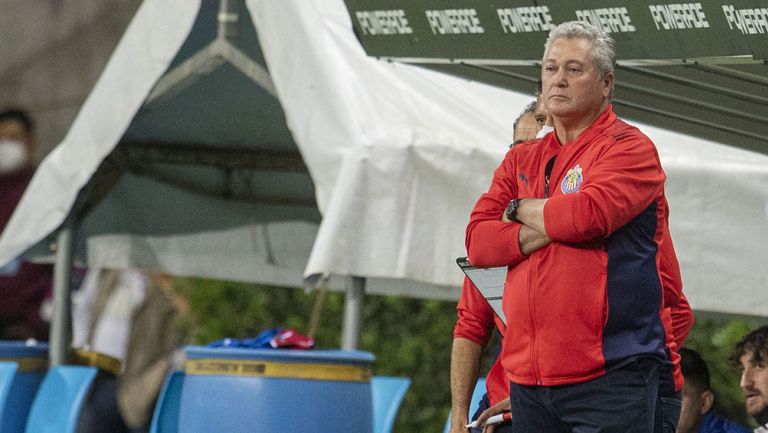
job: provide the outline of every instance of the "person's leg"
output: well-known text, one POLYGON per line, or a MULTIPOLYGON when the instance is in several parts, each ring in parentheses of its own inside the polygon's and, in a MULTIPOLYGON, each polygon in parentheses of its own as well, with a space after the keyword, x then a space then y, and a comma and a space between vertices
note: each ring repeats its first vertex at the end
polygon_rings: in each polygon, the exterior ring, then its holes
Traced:
POLYGON ((655 411, 658 394, 658 380, 659 362, 652 359, 641 359, 622 368, 612 371, 601 377, 579 384, 553 388, 555 399, 555 409, 561 414, 563 421, 570 425, 574 433, 650 433, 654 431, 655 411))
POLYGON ((517 432, 534 433, 570 433, 571 431, 566 424, 561 421, 557 413, 554 412, 551 405, 551 399, 550 388, 535 386, 524 386, 511 384, 510 391, 510 398, 512 414, 511 431, 517 432))
POLYGON ((654 428, 654 433, 675 433, 680 414, 682 397, 680 391, 669 395, 659 395, 656 407, 655 423, 654 428))
POLYGON ((78 423, 77 433, 101 433, 105 432, 116 433, 123 433, 128 431, 119 413, 118 408, 116 395, 117 381, 114 375, 101 371, 99 371, 92 385, 82 410, 78 423))
MULTIPOLYGON (((489 402, 487 393, 482 395, 483 396, 479 404, 479 406, 475 413, 471 416, 470 422, 477 420, 481 413, 490 407, 490 402, 489 402)), ((482 433, 483 428, 469 428, 469 433, 482 433)))
MULTIPOLYGON (((470 422, 477 420, 480 415, 491 406, 486 392, 481 400, 478 409, 471 418, 470 422)), ((513 431, 511 426, 511 422, 504 422, 495 426, 495 433, 512 433, 513 431)), ((471 433, 482 433, 483 428, 470 428, 469 431, 471 433)))

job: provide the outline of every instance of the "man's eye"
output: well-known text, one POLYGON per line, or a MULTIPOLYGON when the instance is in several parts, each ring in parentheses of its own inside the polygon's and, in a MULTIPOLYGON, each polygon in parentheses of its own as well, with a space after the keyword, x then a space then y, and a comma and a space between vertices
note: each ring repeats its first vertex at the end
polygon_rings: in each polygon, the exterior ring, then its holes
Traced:
POLYGON ((537 124, 542 125, 544 125, 546 121, 546 118, 544 117, 536 117, 536 120, 537 124))

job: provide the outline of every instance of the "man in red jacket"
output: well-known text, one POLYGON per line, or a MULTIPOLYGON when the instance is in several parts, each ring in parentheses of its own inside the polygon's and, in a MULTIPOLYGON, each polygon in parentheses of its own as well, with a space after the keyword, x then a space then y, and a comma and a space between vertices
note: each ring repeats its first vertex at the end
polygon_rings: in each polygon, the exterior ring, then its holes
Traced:
MULTIPOLYGON (((458 319, 454 331, 454 341, 451 360, 451 380, 452 402, 450 433, 466 432, 467 418, 472 392, 478 376, 483 349, 492 335, 494 324, 503 336, 504 324, 469 279, 465 277, 459 302, 457 306, 458 319)), ((486 376, 486 392, 479 406, 481 414, 487 412, 490 417, 509 408, 508 399, 509 383, 505 379, 500 360, 497 358, 486 376)), ((544 125, 539 119, 548 117, 546 111, 537 99, 525 107, 513 124, 513 133, 514 141, 511 147, 523 142, 533 140, 544 125)), ((502 433, 510 431, 508 421, 495 431, 502 433)))
POLYGON ((503 305, 508 322, 501 359, 509 381, 514 429, 527 432, 652 432, 659 385, 672 377, 660 377, 660 368, 669 362, 671 355, 666 347, 665 322, 671 322, 662 287, 665 242, 668 237, 668 208, 664 193, 665 176, 653 143, 635 128, 618 119, 612 109, 615 57, 614 42, 604 31, 583 22, 562 23, 550 32, 542 62, 543 99, 554 122, 555 131, 540 140, 521 144, 512 149, 496 171, 490 188, 475 205, 467 229, 467 252, 473 266, 508 266, 503 305))

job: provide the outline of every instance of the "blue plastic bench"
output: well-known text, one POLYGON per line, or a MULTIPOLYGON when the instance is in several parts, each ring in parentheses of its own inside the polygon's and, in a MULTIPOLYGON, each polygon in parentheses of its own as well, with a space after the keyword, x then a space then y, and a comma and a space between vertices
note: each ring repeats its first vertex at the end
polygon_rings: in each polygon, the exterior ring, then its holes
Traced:
POLYGON ((184 371, 173 371, 168 374, 158 397, 152 419, 150 433, 174 433, 178 432, 178 424, 181 394, 184 377, 184 371))
POLYGON ((84 403, 97 372, 96 367, 64 365, 49 369, 37 394, 31 408, 27 424, 26 433, 76 433, 78 420, 84 403))
POLYGON ((0 433, 24 433, 30 409, 48 366, 48 348, 46 343, 28 343, 24 341, 18 341, 0 340, 0 358, 2 382, 0 386, 0 433))
POLYGON ((410 379, 401 377, 375 376, 371 380, 373 409, 374 433, 391 433, 394 424, 402 401, 411 383, 410 379))
POLYGON ((0 431, 2 431, 5 424, 4 419, 6 405, 8 404, 8 399, 13 382, 19 365, 15 362, 0 362, 0 431))

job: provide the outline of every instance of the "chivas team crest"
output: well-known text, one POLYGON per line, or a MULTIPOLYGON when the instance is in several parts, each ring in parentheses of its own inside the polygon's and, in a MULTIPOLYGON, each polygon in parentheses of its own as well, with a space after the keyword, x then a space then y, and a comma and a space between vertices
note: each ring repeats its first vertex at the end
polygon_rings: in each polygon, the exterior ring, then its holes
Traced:
POLYGON ((561 191, 565 194, 574 193, 578 191, 583 181, 582 168, 578 164, 573 168, 568 170, 568 171, 561 183, 561 191))

